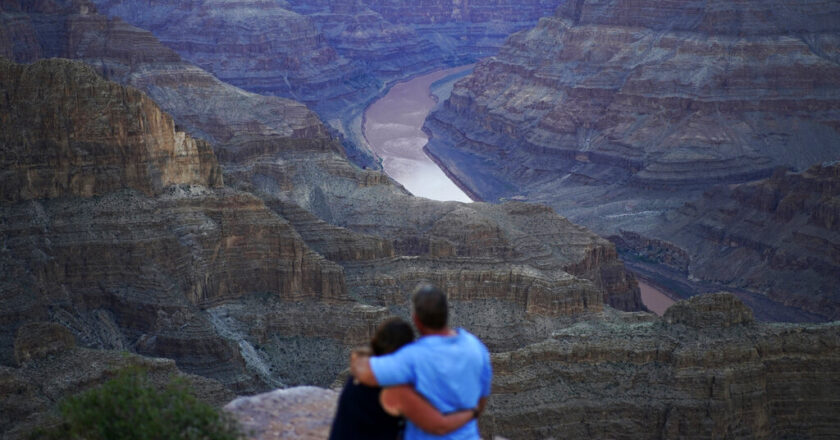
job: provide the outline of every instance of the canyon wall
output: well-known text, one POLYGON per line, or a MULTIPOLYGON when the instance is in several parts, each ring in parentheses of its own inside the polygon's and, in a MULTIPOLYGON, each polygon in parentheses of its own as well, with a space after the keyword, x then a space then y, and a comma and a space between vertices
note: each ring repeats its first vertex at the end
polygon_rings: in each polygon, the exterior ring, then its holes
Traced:
MULTIPOLYGON (((489 201, 513 198, 540 202, 604 235, 640 234, 670 243, 673 237, 659 233, 671 221, 667 214, 717 184, 740 183, 770 177, 777 166, 802 171, 815 164, 838 159, 840 143, 840 68, 837 64, 840 8, 835 2, 709 2, 677 1, 668 3, 582 0, 564 3, 553 17, 541 19, 537 27, 513 35, 496 56, 480 61, 471 75, 457 83, 450 99, 427 119, 426 128, 434 137, 426 150, 472 192, 489 201)), ((701 263, 688 263, 687 276, 766 294, 768 281, 745 280, 744 273, 732 277, 693 269, 701 263)), ((800 284, 798 290, 830 296, 821 282, 800 284)), ((757 270, 767 272, 767 260, 763 257, 746 260, 740 266, 765 267, 757 270)), ((714 254, 697 249, 683 249, 697 259, 712 261, 714 254)), ((808 272, 801 264, 786 267, 787 274, 808 272)), ((762 243, 776 238, 765 228, 762 243)))
MULTIPOLYGON (((453 326, 464 326, 481 337, 496 355, 496 393, 482 430, 503 436, 518 430, 538 438, 556 435, 567 411, 606 433, 659 433, 633 405, 649 401, 674 436, 780 432, 818 436, 838 429, 818 411, 836 407, 837 327, 753 324, 743 306, 725 299, 677 307, 663 322, 646 313, 621 314, 609 305, 635 311, 642 308, 635 279, 619 260, 615 245, 538 204, 509 201, 503 204, 436 202, 412 197, 382 173, 356 167, 317 117, 300 102, 258 95, 222 82, 163 46, 152 34, 117 19, 106 19, 88 0, 0 3, 0 53, 22 63, 57 54, 89 64, 48 59, 28 66, 0 61, 2 158, 11 158, 0 177, 4 197, 0 209, 0 385, 26 400, 4 394, 2 428, 18 437, 63 395, 89 387, 112 366, 163 357, 175 360, 165 366, 212 379, 200 388, 206 400, 298 384, 328 385, 345 368, 349 348, 366 343, 376 325, 391 314, 407 316, 409 293, 419 281, 435 281, 451 295, 453 326), (584 372, 560 386, 591 394, 610 408, 562 403, 555 385, 577 366, 584 372), (663 413, 656 402, 672 397, 676 409, 663 413), (763 391, 744 377, 759 369, 756 381, 771 384, 763 391), (47 377, 68 385, 52 395, 47 377), (734 386, 707 394, 709 382, 734 386), (628 421, 615 428, 609 421, 629 412, 628 421), (802 396, 804 403, 784 401, 783 395, 802 396), (627 400, 615 390, 630 383, 627 400), (574 364, 553 361, 570 353, 574 364), (730 397, 744 390, 756 399, 730 397), (746 429, 736 432, 734 422, 744 420, 746 429), (648 375, 649 368, 673 373, 648 375)), ((814 221, 833 229, 831 202, 806 198, 803 206, 814 206, 814 221)), ((832 194, 831 179, 813 185, 832 194)), ((831 171, 816 170, 813 180, 821 182, 831 171)))
POLYGON ((480 421, 484 437, 502 436, 521 440, 566 437, 580 438, 589 437, 625 439, 654 438, 732 438, 755 439, 795 438, 833 438, 839 429, 836 417, 840 331, 837 323, 801 326, 786 324, 755 324, 751 311, 730 294, 710 294, 674 304, 660 320, 636 322, 630 317, 581 323, 558 332, 544 342, 515 351, 493 355, 494 390, 486 413, 480 421))
POLYGON ((15 196, 3 203, 3 328, 0 350, 4 365, 12 362, 14 330, 31 321, 55 321, 69 328, 84 347, 127 351, 173 359, 183 371, 210 377, 241 393, 300 383, 328 384, 343 367, 349 348, 366 342, 376 324, 390 314, 407 315, 408 296, 420 280, 434 280, 452 292, 455 324, 471 326, 495 349, 513 349, 542 339, 551 331, 612 304, 632 309, 641 308, 636 280, 624 270, 611 243, 543 208, 520 204, 501 206, 433 202, 412 197, 381 173, 354 167, 317 118, 297 101, 256 95, 223 83, 164 48, 150 33, 97 14, 91 4, 77 1, 62 9, 4 4, 3 20, 22 23, 20 36, 3 50, 32 43, 31 53, 76 57, 109 78, 147 91, 161 109, 136 90, 100 80, 92 69, 64 61, 39 62, 29 67, 3 62, 4 114, 19 116, 4 119, 4 150, 17 159, 0 186, 15 196), (28 77, 61 79, 18 89, 28 77), (212 140, 219 166, 206 143, 190 136, 212 140), (184 176, 167 177, 176 162, 184 176), (34 93, 38 106, 24 93, 34 93))
MULTIPOLYGON (((840 320, 840 291, 836 282, 840 268, 840 233, 837 226, 838 198, 840 194, 840 165, 835 163, 814 166, 799 174, 779 169, 768 179, 731 186, 717 186, 706 191, 701 198, 687 202, 680 208, 668 214, 663 227, 648 234, 661 242, 665 240, 682 250, 688 261, 684 271, 696 278, 735 288, 767 293, 769 298, 785 305, 804 310, 825 319, 840 320)), ((656 242, 645 246, 628 246, 627 255, 639 255, 647 249, 662 249, 656 242)))
POLYGON ((411 2, 264 0, 250 0, 231 3, 218 0, 167 1, 143 4, 110 0, 94 0, 103 15, 119 17, 152 33, 183 57, 226 82, 260 94, 288 97, 304 103, 317 112, 336 135, 340 137, 351 160, 360 166, 375 169, 380 167, 360 131, 364 108, 383 92, 387 84, 441 67, 472 63, 479 57, 494 53, 511 32, 532 26, 540 16, 549 15, 558 4, 557 0, 529 0, 525 2, 489 2, 477 5, 455 2, 411 2))

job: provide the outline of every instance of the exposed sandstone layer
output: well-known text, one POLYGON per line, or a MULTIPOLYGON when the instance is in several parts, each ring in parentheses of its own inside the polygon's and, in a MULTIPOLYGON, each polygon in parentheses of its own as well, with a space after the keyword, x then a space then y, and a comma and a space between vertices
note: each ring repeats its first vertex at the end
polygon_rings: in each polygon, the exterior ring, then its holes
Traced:
POLYGON ((793 173, 780 169, 769 179, 732 186, 718 186, 706 191, 702 197, 686 203, 683 207, 667 215, 664 227, 648 234, 653 239, 625 241, 627 255, 638 255, 648 261, 670 264, 672 252, 658 252, 667 247, 685 256, 681 270, 694 278, 742 289, 764 292, 772 299, 786 305, 802 309, 831 320, 840 319, 840 288, 837 283, 840 272, 840 230, 837 221, 840 203, 840 164, 832 163, 813 167, 802 173, 793 173))
POLYGON ((215 187, 222 187, 221 170, 210 145, 175 130, 173 120, 142 93, 104 80, 86 66, 70 62, 44 62, 23 66, 0 59, 0 89, 7 91, 0 101, 0 142, 5 153, 0 161, 3 185, 0 189, 0 200, 7 202, 68 196, 90 197, 123 188, 133 188, 150 195, 159 194, 164 187, 179 184, 197 184, 215 187), (62 99, 62 95, 73 95, 76 99, 62 99))
MULTIPOLYGON (((449 100, 427 120, 426 127, 434 136, 427 150, 471 191, 486 201, 513 198, 542 202, 604 235, 636 234, 665 243, 663 253, 676 238, 662 233, 670 219, 662 214, 678 208, 716 184, 744 182, 769 177, 777 166, 803 170, 818 162, 837 160, 840 143, 840 66, 837 62, 840 8, 833 2, 670 2, 666 7, 658 2, 588 1, 565 2, 554 17, 542 19, 535 28, 513 35, 497 56, 480 61, 473 74, 457 83, 449 100)), ((695 277, 767 293, 772 281, 751 275, 749 265, 761 265, 755 272, 770 273, 769 265, 759 257, 736 263, 694 249, 669 254, 680 267, 714 264, 715 268, 695 277)), ((750 238, 763 244, 779 238, 768 228, 759 228, 750 238)), ((827 294, 822 281, 800 283, 799 290, 827 294)), ((784 273, 806 274, 811 269, 792 263, 784 273)), ((819 239, 831 241, 824 233, 819 239)))
POLYGON ((118 371, 128 368, 141 368, 148 372, 148 379, 153 386, 163 386, 173 379, 185 380, 189 387, 198 398, 220 408, 235 396, 219 382, 203 377, 181 373, 171 359, 150 358, 117 351, 87 349, 78 347, 71 332, 59 324, 47 322, 34 322, 19 328, 15 342, 15 352, 27 354, 12 366, 0 366, 0 426, 4 439, 27 438, 32 430, 49 424, 56 415, 57 404, 63 399, 101 384, 114 376, 118 371))
POLYGON ((729 438, 759 439, 786 438, 833 438, 838 432, 837 410, 840 363, 840 327, 837 323, 817 325, 753 324, 749 310, 730 294, 720 294, 673 305, 661 320, 633 323, 628 317, 582 323, 556 333, 548 340, 517 351, 493 355, 494 386, 488 409, 480 422, 483 436, 501 435, 519 439, 569 438, 689 438, 696 439, 729 438))

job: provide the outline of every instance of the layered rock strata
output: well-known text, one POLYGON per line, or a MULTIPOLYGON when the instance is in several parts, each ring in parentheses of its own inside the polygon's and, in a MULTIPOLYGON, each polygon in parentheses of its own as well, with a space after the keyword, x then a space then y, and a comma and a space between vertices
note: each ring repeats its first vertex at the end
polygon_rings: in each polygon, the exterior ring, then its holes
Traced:
MULTIPOLYGON (((349 347, 366 342, 375 323, 392 313, 407 314, 407 298, 417 281, 433 279, 458 292, 455 311, 494 347, 510 349, 541 339, 550 331, 615 300, 628 307, 639 307, 636 281, 625 273, 611 244, 539 207, 444 204, 412 198, 380 173, 354 168, 329 139, 264 138, 256 142, 234 136, 218 151, 226 163, 226 181, 238 189, 213 189, 210 181, 194 181, 145 194, 126 183, 99 195, 63 193, 50 200, 32 198, 3 207, 5 252, 4 311, 8 311, 5 335, 29 320, 55 320, 72 329, 87 346, 130 350, 147 355, 173 357, 184 370, 212 377, 241 392, 279 384, 330 383, 343 366, 349 347), (498 297, 483 299, 486 282, 492 282, 498 297), (477 313, 482 302, 492 305, 492 313, 477 313), (541 241, 528 236, 543 233, 541 241)), ((42 91, 44 97, 60 102, 88 101, 71 86, 61 93, 42 91)), ((216 129, 237 132, 243 115, 216 129)), ((61 125, 61 114, 38 115, 53 125, 61 125)), ((91 70, 78 68, 78 81, 90 78, 91 70)), ((187 118, 187 128, 200 133, 203 128, 187 118)), ((4 358, 11 359, 11 340, 6 338, 4 358)), ((127 142, 120 137, 107 141, 119 145, 127 142)), ((103 90, 125 93, 109 85, 103 90)), ((20 119, 14 129, 24 133, 20 119)))
MULTIPOLYGON (((769 177, 777 166, 803 171, 815 163, 837 160, 840 143, 840 68, 837 63, 838 5, 819 2, 671 2, 667 7, 652 3, 576 1, 563 4, 554 17, 542 19, 535 28, 512 36, 497 56, 480 61, 472 75, 457 83, 449 100, 427 120, 426 128, 434 136, 426 150, 462 184, 486 201, 512 198, 543 202, 601 234, 621 236, 626 243, 635 234, 665 244, 655 247, 674 261, 667 269, 708 282, 769 294, 775 281, 766 255, 734 262, 706 246, 704 251, 684 248, 665 232, 671 219, 665 213, 679 208, 716 184, 739 183, 769 177), (716 268, 705 271, 685 270, 709 263, 716 268)), ((830 290, 809 268, 790 259, 784 275, 807 279, 796 289, 823 298, 830 290)), ((779 237, 767 227, 750 232, 753 242, 774 243, 779 237)), ((783 299, 781 294, 771 296, 785 304, 805 306, 803 301, 783 299)), ((674 282, 697 291, 687 279, 674 282)), ((786 243, 770 246, 784 253, 786 243)), ((768 315, 778 316, 770 304, 768 315)))
POLYGON ((57 404, 65 398, 102 384, 120 371, 128 368, 141 369, 147 372, 147 378, 152 385, 162 387, 174 379, 182 380, 198 398, 219 408, 235 396, 219 382, 203 377, 181 373, 171 359, 150 358, 117 351, 89 349, 78 347, 71 331, 61 325, 50 322, 33 322, 19 328, 16 333, 15 352, 19 355, 15 364, 0 367, 0 428, 4 439, 30 438, 31 431, 50 425, 55 417, 57 404))
POLYGON ((493 355, 494 386, 488 409, 480 422, 484 437, 498 435, 524 439, 568 437, 639 438, 831 438, 837 434, 838 374, 840 363, 840 328, 837 323, 817 325, 755 324, 750 310, 730 294, 719 294, 678 303, 668 310, 662 320, 634 322, 631 315, 614 320, 584 322, 558 332, 544 342, 511 352, 493 355))
MULTIPOLYGON (((710 439, 715 438, 833 438, 840 427, 834 415, 838 402, 838 367, 840 363, 840 327, 837 323, 813 325, 757 324, 750 310, 730 293, 715 293, 676 303, 661 319, 651 315, 608 312, 594 320, 582 322, 557 332, 546 340, 515 351, 493 354, 494 383, 488 406, 480 420, 482 438, 548 439, 568 436, 627 439, 648 438, 710 439)), ((253 438, 322 438, 329 429, 337 395, 334 391, 308 386, 237 399, 224 408, 248 426, 253 438)))
POLYGON ((320 103, 357 99, 376 92, 379 86, 375 79, 353 62, 343 57, 327 44, 325 37, 308 18, 282 7, 279 2, 264 0, 251 0, 232 3, 220 0, 202 0, 157 2, 152 6, 133 3, 97 0, 96 4, 104 14, 121 17, 132 24, 152 32, 168 47, 173 49, 186 59, 227 82, 253 92, 289 97, 317 107, 320 103))
MULTIPOLYGON (((468 187, 489 201, 520 194, 565 208, 578 220, 662 209, 642 196, 662 190, 680 192, 722 182, 734 182, 769 176, 774 166, 783 165, 803 169, 815 163, 835 158, 840 137, 837 128, 840 86, 835 44, 840 28, 825 17, 836 17, 840 10, 824 3, 711 2, 701 5, 684 0, 665 8, 657 4, 577 1, 565 3, 554 17, 542 19, 536 28, 512 36, 497 56, 480 62, 471 76, 458 83, 444 108, 431 118, 430 128, 441 133, 430 148, 468 187), (581 197, 562 202, 576 187, 588 197, 599 193, 591 188, 609 187, 619 194, 609 201, 574 209, 581 197), (806 32, 801 23, 814 23, 806 32)), ((613 230, 609 221, 591 220, 602 231, 613 230)))
MULTIPOLYGON (((291 226, 252 194, 223 189, 217 163, 207 145, 176 132, 171 119, 142 93, 99 79, 90 68, 73 62, 54 60, 24 66, 0 62, 4 104, 3 157, 14 159, 3 174, 2 237, 2 331, 0 354, 5 365, 13 360, 12 337, 19 326, 31 321, 56 321, 71 329, 86 347, 126 350, 175 359, 182 370, 218 379, 233 390, 256 390, 278 380, 257 350, 237 339, 210 309, 261 294, 274 295, 280 310, 319 309, 321 313, 342 316, 347 332, 337 337, 340 346, 364 343, 376 314, 354 314, 341 304, 348 301, 342 268, 308 248, 291 226)), ((275 336, 305 337, 305 326, 274 329, 275 336)), ((272 313, 263 309, 257 316, 272 313)))
POLYGON ((210 146, 175 129, 173 120, 142 93, 105 81, 90 69, 73 62, 44 63, 22 66, 0 59, 0 89, 7 91, 0 103, 0 141, 5 149, 1 160, 3 186, 0 190, 0 200, 5 202, 73 196, 90 197, 123 188, 134 188, 148 195, 158 194, 167 186, 181 184, 202 184, 212 187, 222 187, 221 170, 210 146), (72 94, 76 100, 60 99, 55 95, 72 94))
POLYGON ((81 60, 94 67, 99 74, 110 80, 142 90, 194 136, 213 143, 218 152, 226 157, 263 151, 270 148, 324 148, 318 140, 328 139, 325 128, 316 115, 300 103, 286 99, 253 94, 222 82, 211 74, 181 59, 175 52, 164 46, 149 32, 130 25, 119 19, 109 19, 96 13, 95 5, 87 0, 14 4, 8 1, 0 6, 3 28, 14 26, 18 31, 6 41, 0 40, 0 50, 14 55, 13 61, 30 62, 42 57, 61 57, 81 60))
POLYGON ((648 261, 669 264, 694 278, 732 287, 766 293, 771 299, 831 320, 840 319, 840 293, 837 282, 840 271, 840 233, 837 224, 840 189, 840 164, 830 163, 813 167, 800 174, 778 169, 770 179, 732 186, 718 186, 706 191, 702 197, 686 203, 679 209, 667 215, 665 225, 657 231, 650 231, 648 240, 625 241, 627 254, 641 257, 648 261), (678 250, 684 258, 669 258, 678 250), (675 267, 668 261, 683 261, 675 267), (660 253, 667 246, 673 251, 660 253))

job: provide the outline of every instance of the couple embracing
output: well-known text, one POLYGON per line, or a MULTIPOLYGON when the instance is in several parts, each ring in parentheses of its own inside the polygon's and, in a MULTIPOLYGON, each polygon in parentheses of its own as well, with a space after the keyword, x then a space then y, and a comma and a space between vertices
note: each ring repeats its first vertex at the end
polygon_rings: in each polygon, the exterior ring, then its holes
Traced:
POLYGON ((392 440, 403 438, 407 440, 426 439, 479 440, 479 434, 476 420, 483 410, 489 395, 492 375, 489 354, 485 346, 473 335, 462 329, 450 329, 448 325, 448 307, 445 294, 435 286, 423 285, 414 292, 412 319, 421 336, 416 342, 411 326, 399 318, 390 319, 379 327, 371 343, 373 355, 355 350, 351 356, 351 376, 342 392, 329 440, 342 440, 349 439, 392 440), (402 417, 406 419, 403 433, 402 417))

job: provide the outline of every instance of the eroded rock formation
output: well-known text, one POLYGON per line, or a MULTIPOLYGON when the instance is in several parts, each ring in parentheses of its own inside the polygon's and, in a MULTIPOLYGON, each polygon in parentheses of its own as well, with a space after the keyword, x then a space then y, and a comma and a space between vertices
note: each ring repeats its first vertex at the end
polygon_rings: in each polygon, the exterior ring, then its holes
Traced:
POLYGON ((767 293, 771 299, 831 320, 840 319, 840 291, 837 282, 840 271, 840 231, 836 225, 840 193, 840 165, 835 163, 814 166, 799 174, 779 169, 768 179, 731 186, 716 186, 668 215, 663 227, 648 233, 647 246, 641 241, 624 240, 627 255, 641 256, 652 262, 660 262, 660 256, 668 258, 669 253, 658 254, 665 239, 672 249, 679 249, 689 263, 683 269, 685 274, 691 274, 695 279, 712 281, 718 284, 767 293))
MULTIPOLYGON (((470 190, 486 200, 515 197, 547 203, 561 213, 607 236, 625 231, 668 242, 674 237, 657 233, 670 221, 662 213, 678 208, 715 184, 744 182, 769 177, 778 165, 802 171, 814 164, 839 158, 840 67, 837 62, 840 8, 835 2, 670 2, 666 7, 657 2, 591 1, 566 1, 553 17, 542 19, 535 28, 513 35, 497 56, 481 61, 470 76, 458 82, 449 100, 425 124, 435 137, 426 149, 470 190)), ((756 283, 737 276, 717 278, 691 270, 691 275, 706 280, 733 280, 739 288, 756 283)), ((804 290, 819 291, 823 285, 809 282, 804 290)), ((706 254, 699 258, 710 261, 717 257, 706 254)), ((759 258, 747 264, 766 265, 759 258)), ((733 262, 716 259, 721 267, 733 262)), ((775 240, 770 235, 758 241, 775 240)))
POLYGON ((562 437, 635 438, 832 438, 840 428, 832 415, 838 403, 838 373, 840 365, 840 327, 837 323, 817 325, 759 324, 752 322, 750 311, 731 294, 717 294, 674 304, 662 319, 635 321, 633 315, 579 324, 555 333, 549 340, 516 351, 493 355, 494 386, 489 408, 481 423, 483 436, 501 435, 519 439, 537 439, 562 437))
MULTIPOLYGON (((68 328, 84 347, 125 351, 174 359, 181 370, 219 380, 229 388, 243 393, 286 384, 329 384, 344 367, 349 348, 367 342, 375 325, 391 313, 407 314, 408 295, 420 280, 434 280, 453 293, 454 324, 471 326, 495 349, 513 349, 542 339, 552 330, 603 309, 605 302, 640 308, 635 280, 624 271, 612 244, 542 207, 514 203, 503 206, 440 203, 413 198, 383 174, 354 167, 321 129, 307 139, 302 132, 272 126, 268 135, 250 133, 240 121, 260 121, 260 107, 234 112, 230 120, 218 119, 220 106, 211 105, 195 118, 175 116, 185 130, 201 136, 213 128, 228 188, 219 188, 218 173, 187 173, 192 180, 158 180, 158 174, 114 180, 98 192, 60 191, 43 196, 52 179, 41 182, 2 205, 2 333, 0 351, 4 365, 14 361, 13 333, 28 322, 57 322, 68 328), (149 192, 140 183, 156 181, 149 192)), ((94 121, 76 128, 106 158, 130 143, 142 154, 125 158, 136 169, 166 169, 168 161, 204 163, 198 147, 183 158, 166 153, 178 135, 170 119, 142 93, 99 80, 89 68, 65 61, 48 61, 26 66, 3 62, 4 94, 9 115, 8 138, 45 146, 39 153, 54 154, 64 148, 52 132, 29 132, 27 114, 49 127, 69 126, 69 121, 94 121), (23 74, 40 70, 67 81, 46 83, 38 91, 44 109, 79 109, 80 113, 19 111, 31 108, 22 92, 14 94, 12 84, 24 84, 23 74), (142 131, 109 131, 101 127, 133 126, 132 121, 159 121, 141 126, 159 131, 160 138, 145 139, 142 131), (110 116, 98 126, 90 115, 110 116), (91 96, 87 83, 103 85, 91 96)), ((41 163, 40 156, 11 142, 3 144, 4 151, 21 151, 16 164, 24 169, 41 163)), ((182 113, 175 83, 161 89, 146 83, 170 108, 182 113)), ((101 57, 95 65, 107 73, 126 58, 101 57)), ((200 71, 175 58, 167 65, 173 72, 200 71)), ((209 82, 199 89, 208 93, 238 90, 209 82)), ((50 19, 76 20, 84 15, 73 9, 50 19)), ((110 168, 82 167, 100 179, 110 168)), ((94 15, 87 18, 107 29, 114 23, 94 15)), ((3 189, 19 184, 16 175, 7 174, 3 189)), ((145 64, 154 78, 163 67, 145 64)), ((182 90, 191 99, 199 96, 191 86, 182 90)), ((246 100, 261 98, 239 91, 246 100)), ((129 82, 133 75, 114 76, 129 82)))
POLYGON ((184 381, 198 398, 220 408, 232 399, 234 394, 220 383, 205 377, 183 374, 171 359, 151 358, 114 350, 97 350, 78 347, 74 336, 68 328, 54 322, 32 322, 20 327, 16 332, 15 351, 18 356, 16 363, 9 365, 0 365, 0 426, 4 439, 26 438, 36 428, 48 426, 56 416, 55 405, 63 399, 95 386, 100 385, 122 370, 129 368, 135 368, 147 371, 150 385, 162 387, 176 378, 184 381))

